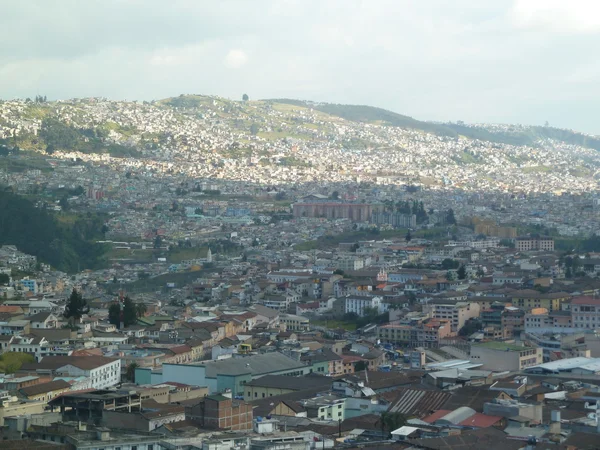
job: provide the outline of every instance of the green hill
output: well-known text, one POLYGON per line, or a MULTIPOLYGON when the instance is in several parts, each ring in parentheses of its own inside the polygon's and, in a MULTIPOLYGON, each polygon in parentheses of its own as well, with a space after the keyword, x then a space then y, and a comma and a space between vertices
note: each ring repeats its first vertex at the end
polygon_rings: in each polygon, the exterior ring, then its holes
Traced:
POLYGON ((103 222, 97 218, 79 218, 73 221, 62 223, 44 209, 36 208, 30 201, 9 192, 1 191, 0 197, 0 245, 15 245, 22 252, 37 256, 40 261, 48 264, 60 270, 71 273, 88 268, 94 268, 100 264, 104 248, 92 242, 92 238, 100 233, 103 222))
POLYGON ((320 103, 289 99, 272 99, 271 102, 287 104, 314 109, 330 115, 339 117, 350 121, 370 123, 378 122, 386 125, 418 130, 443 136, 456 137, 457 133, 444 125, 420 121, 413 118, 380 108, 363 105, 347 105, 324 103, 320 103))

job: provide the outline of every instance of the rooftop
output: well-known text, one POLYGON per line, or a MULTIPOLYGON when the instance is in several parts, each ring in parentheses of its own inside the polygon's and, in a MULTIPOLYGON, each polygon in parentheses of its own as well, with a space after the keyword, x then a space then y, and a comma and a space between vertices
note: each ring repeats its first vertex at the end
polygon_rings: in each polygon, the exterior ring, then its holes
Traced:
POLYGON ((487 348, 492 350, 507 351, 512 351, 516 352, 523 351, 531 349, 532 348, 521 346, 515 345, 515 344, 498 341, 489 341, 482 343, 474 344, 474 346, 487 348))

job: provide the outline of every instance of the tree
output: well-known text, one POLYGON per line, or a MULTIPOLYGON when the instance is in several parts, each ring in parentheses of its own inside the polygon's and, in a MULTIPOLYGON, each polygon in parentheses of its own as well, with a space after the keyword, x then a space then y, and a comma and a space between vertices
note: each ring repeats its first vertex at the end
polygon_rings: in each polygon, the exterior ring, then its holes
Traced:
POLYGON ((469 336, 474 333, 482 329, 483 325, 481 321, 479 319, 473 318, 468 320, 467 320, 464 325, 459 331, 459 336, 469 336))
POLYGON ((446 280, 451 281, 455 280, 455 273, 450 270, 448 270, 446 274, 446 280))
POLYGON ((406 233, 405 239, 407 243, 411 241, 412 239, 411 231, 409 230, 408 229, 407 234, 406 233))
POLYGON ((139 318, 144 317, 147 311, 147 307, 145 303, 141 302, 135 304, 136 314, 137 318, 139 318))
POLYGON ((5 285, 9 283, 10 281, 10 277, 9 275, 4 273, 0 273, 0 285, 5 285))
POLYGON ((68 300, 65 308, 64 317, 68 319, 71 324, 79 322, 83 315, 89 313, 90 309, 86 301, 78 291, 74 288, 68 300))
POLYGON ((258 125, 255 123, 253 123, 250 128, 250 133, 253 135, 257 135, 259 131, 260 130, 258 125))
POLYGON ((456 223, 456 221, 453 209, 450 209, 447 211, 446 222, 449 224, 455 225, 456 223))
POLYGON ((336 191, 333 191, 332 195, 331 193, 331 198, 334 200, 338 200, 339 198, 339 193, 336 189, 336 191))
POLYGON ((59 201, 59 204, 62 210, 65 211, 69 210, 69 206, 68 197, 66 193, 65 195, 63 195, 59 201))
POLYGON ((477 271, 477 277, 479 277, 480 278, 485 276, 485 273, 482 267, 479 267, 477 271))
POLYGON ((344 276, 344 271, 341 269, 337 269, 332 273, 334 274, 344 276))
POLYGON ((153 245, 155 249, 159 249, 161 247, 162 243, 162 237, 159 235, 158 235, 154 238, 154 242, 153 245))
POLYGON ((133 362, 128 365, 126 369, 125 378, 129 381, 133 383, 135 383, 135 372, 138 367, 139 367, 137 363, 133 362))
POLYGON ((114 303, 109 306, 108 314, 108 318, 109 322, 110 323, 114 325, 118 328, 120 328, 121 318, 121 305, 119 302, 115 303, 114 303))
POLYGON ((456 269, 460 266, 459 262, 450 258, 446 258, 441 262, 442 269, 447 270, 456 269))
POLYGON ((354 371, 357 372, 368 370, 368 364, 366 361, 360 360, 355 364, 354 371))
POLYGON ((137 320, 137 313, 135 305, 129 296, 125 296, 123 303, 123 322, 125 327, 135 324, 137 320))
POLYGON ((150 274, 148 272, 142 271, 140 271, 137 273, 138 279, 143 280, 147 280, 149 277, 150 279, 150 274))
POLYGON ((55 152, 55 146, 52 144, 48 144, 45 150, 46 154, 51 155, 55 152))
POLYGON ((460 280, 464 280, 467 276, 466 269, 464 265, 461 265, 458 270, 457 273, 458 279, 460 280))
POLYGON ((401 427, 406 423, 406 419, 402 413, 396 412, 383 412, 380 417, 380 423, 382 435, 382 438, 384 438, 385 432, 387 430, 388 434, 397 429, 401 427))
POLYGON ((248 95, 244 93, 242 97, 242 100, 245 102, 249 101, 249 97, 248 95))

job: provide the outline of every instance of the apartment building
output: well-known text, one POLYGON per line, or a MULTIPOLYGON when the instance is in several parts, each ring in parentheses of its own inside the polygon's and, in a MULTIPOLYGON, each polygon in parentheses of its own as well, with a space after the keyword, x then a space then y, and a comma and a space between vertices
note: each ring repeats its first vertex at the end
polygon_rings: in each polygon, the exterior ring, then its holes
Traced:
POLYGON ((475 363, 481 363, 483 369, 495 371, 520 371, 543 363, 543 352, 541 348, 527 347, 519 346, 510 343, 494 341, 484 343, 471 345, 470 356, 470 360, 475 363))
POLYGON ((582 296, 571 299, 571 309, 572 323, 574 328, 583 329, 593 329, 600 328, 600 298, 596 298, 589 296, 582 296))
POLYGON ((366 308, 376 309, 380 314, 384 312, 387 307, 387 304, 383 303, 381 297, 377 296, 371 297, 348 297, 344 299, 345 303, 345 313, 354 313, 361 317, 364 316, 366 308))
POLYGON ((533 238, 523 237, 515 239, 515 246, 516 250, 521 251, 530 251, 534 250, 549 251, 554 251, 554 239, 549 237, 533 238))
POLYGON ((447 320, 450 322, 452 331, 457 332, 462 328, 469 319, 479 317, 480 313, 480 307, 478 303, 460 302, 448 302, 438 303, 435 300, 423 306, 423 312, 433 318, 447 320))

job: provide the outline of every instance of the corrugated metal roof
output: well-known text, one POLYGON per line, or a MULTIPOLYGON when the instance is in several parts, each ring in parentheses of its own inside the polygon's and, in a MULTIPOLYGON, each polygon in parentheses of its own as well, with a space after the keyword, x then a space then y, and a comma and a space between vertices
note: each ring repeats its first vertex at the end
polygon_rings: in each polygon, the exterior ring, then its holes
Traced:
POLYGON ((451 394, 446 392, 415 389, 400 389, 398 397, 392 404, 389 409, 390 412, 398 412, 404 415, 413 417, 423 417, 430 414, 433 411, 440 409, 443 404, 450 398, 451 394))

